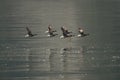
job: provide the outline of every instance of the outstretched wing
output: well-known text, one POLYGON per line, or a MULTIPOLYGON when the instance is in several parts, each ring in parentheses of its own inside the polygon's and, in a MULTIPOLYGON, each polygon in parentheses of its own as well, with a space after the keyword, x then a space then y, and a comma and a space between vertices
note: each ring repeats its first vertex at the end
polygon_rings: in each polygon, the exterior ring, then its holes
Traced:
POLYGON ((27 32, 30 33, 31 33, 31 31, 27 26, 26 28, 27 32))

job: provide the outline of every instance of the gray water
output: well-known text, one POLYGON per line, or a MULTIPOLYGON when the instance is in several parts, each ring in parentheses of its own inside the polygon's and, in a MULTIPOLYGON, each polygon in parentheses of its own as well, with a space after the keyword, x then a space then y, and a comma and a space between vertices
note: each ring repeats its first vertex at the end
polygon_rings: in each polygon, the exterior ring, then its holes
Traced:
POLYGON ((120 26, 120 1, 118 0, 0 0, 0 80, 107 80, 120 80, 120 41, 120 26), (61 34, 60 27, 64 25, 77 36, 77 31, 78 27, 82 27, 85 31, 91 35, 82 38, 62 39, 59 38, 61 34), (49 24, 52 24, 57 31, 58 35, 54 37, 50 38, 46 36, 45 32, 49 24), (31 29, 33 33, 38 35, 31 38, 25 38, 26 31, 25 28, 27 25, 31 29))

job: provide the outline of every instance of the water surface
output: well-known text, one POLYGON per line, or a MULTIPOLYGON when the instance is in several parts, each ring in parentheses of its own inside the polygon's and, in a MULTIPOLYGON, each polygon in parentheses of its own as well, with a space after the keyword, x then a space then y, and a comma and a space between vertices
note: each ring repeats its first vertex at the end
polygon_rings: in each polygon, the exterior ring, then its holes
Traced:
POLYGON ((120 40, 119 36, 120 32, 119 22, 120 18, 120 12, 119 7, 120 1, 118 0, 61 0, 19 0, 1 0, 0 3, 0 79, 3 80, 42 80, 101 80, 99 79, 106 80, 106 79, 113 80, 119 80, 120 68, 120 40), (64 25, 77 36, 77 31, 78 27, 82 27, 85 31, 85 32, 90 34, 90 35, 82 38, 62 39, 59 38, 61 34, 60 27, 64 25), (49 24, 52 24, 57 31, 58 35, 49 39, 44 32, 46 31, 49 24), (30 38, 25 38, 26 31, 25 28, 27 26, 30 28, 34 34, 38 34, 37 36, 30 38))

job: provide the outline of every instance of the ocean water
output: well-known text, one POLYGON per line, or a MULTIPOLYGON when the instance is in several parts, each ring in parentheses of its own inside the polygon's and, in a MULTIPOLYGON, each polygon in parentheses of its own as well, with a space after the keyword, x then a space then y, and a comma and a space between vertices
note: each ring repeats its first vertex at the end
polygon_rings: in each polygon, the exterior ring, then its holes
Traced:
POLYGON ((119 24, 120 18, 120 0, 1 0, 0 3, 0 80, 107 80, 105 79, 112 80, 120 80, 120 39, 119 34, 120 36, 120 22, 119 24), (67 29, 73 32, 72 34, 77 35, 78 33, 78 28, 81 27, 84 29, 85 33, 89 33, 89 36, 81 37, 80 38, 76 37, 64 39, 59 39, 62 34, 60 28, 63 25, 67 27, 67 29), (49 38, 45 32, 50 23, 56 31, 57 29, 57 36, 49 38), (32 33, 37 34, 36 36, 29 38, 25 38, 26 32, 25 26, 31 28, 32 33))

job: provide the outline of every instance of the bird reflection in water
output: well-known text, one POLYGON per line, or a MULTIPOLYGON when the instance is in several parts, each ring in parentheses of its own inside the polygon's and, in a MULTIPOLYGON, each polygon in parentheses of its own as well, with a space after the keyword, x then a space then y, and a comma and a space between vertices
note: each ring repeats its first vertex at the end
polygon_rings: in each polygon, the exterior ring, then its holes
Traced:
POLYGON ((83 56, 82 51, 83 53, 82 49, 83 50, 82 48, 61 48, 60 50, 58 49, 49 49, 49 56, 50 70, 52 72, 57 72, 55 71, 60 72, 70 72, 79 71, 83 65, 83 56))

